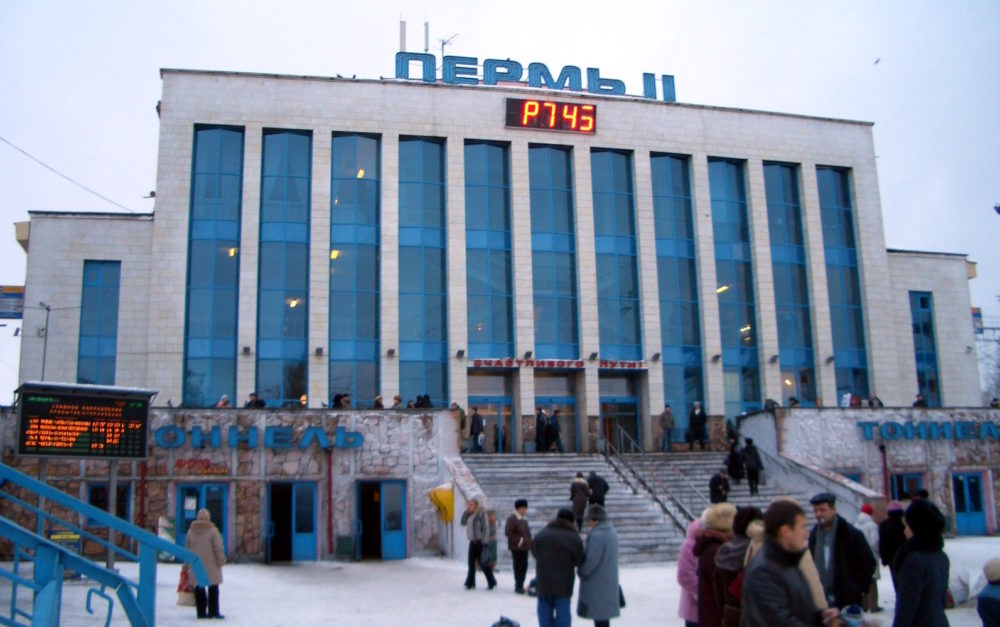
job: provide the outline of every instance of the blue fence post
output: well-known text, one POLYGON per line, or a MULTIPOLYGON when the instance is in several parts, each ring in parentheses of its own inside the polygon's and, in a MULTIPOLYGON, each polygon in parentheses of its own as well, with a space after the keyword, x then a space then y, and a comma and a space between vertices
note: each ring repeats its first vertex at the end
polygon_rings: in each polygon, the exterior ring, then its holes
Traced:
POLYGON ((60 616, 63 569, 58 550, 52 547, 43 545, 37 547, 35 554, 33 582, 39 586, 39 591, 34 594, 32 625, 49 625, 53 627, 58 627, 60 616))
POLYGON ((139 548, 139 576, 138 603, 141 611, 146 619, 148 625, 155 625, 156 586, 157 572, 157 550, 149 544, 142 543, 139 548))

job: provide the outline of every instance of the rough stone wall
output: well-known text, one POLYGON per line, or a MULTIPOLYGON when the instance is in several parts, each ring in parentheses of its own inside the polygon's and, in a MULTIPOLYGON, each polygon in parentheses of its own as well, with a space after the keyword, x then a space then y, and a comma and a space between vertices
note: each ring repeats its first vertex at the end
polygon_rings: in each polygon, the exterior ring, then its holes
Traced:
POLYGON ((922 475, 924 486, 938 505, 952 517, 955 513, 951 474, 965 470, 983 472, 984 503, 988 528, 997 529, 997 505, 1000 501, 1000 440, 995 436, 1000 430, 1000 411, 982 408, 957 408, 923 409, 904 407, 876 409, 813 408, 779 409, 777 415, 779 446, 782 454, 802 463, 814 464, 835 471, 861 473, 863 485, 880 492, 885 490, 882 454, 878 447, 884 444, 888 474, 915 473, 922 475), (931 439, 919 437, 920 429, 927 429, 932 424, 966 425, 961 428, 962 440, 955 437, 931 439), (871 423, 871 440, 865 439, 865 429, 858 423, 871 423), (895 425, 883 428, 888 423, 895 425))
MULTIPOLYGON (((318 555, 331 556, 335 548, 328 545, 327 459, 331 461, 333 537, 353 534, 356 516, 355 481, 397 479, 406 481, 406 505, 408 521, 408 554, 437 553, 438 517, 427 496, 430 489, 442 483, 448 474, 441 456, 454 453, 452 413, 380 412, 307 410, 291 411, 219 409, 190 410, 158 408, 150 411, 148 456, 143 477, 141 461, 119 463, 119 482, 129 482, 133 522, 155 533, 160 516, 175 520, 177 509, 177 486, 181 483, 222 482, 228 486, 228 549, 231 560, 264 560, 266 544, 267 484, 274 481, 303 481, 316 483, 318 555), (361 434, 365 440, 360 448, 336 448, 337 428, 361 434), (290 428, 291 436, 287 447, 267 446, 266 428, 290 428), (325 451, 317 437, 317 426, 325 436, 330 448, 325 451), (230 426, 240 434, 230 448, 230 426), (251 447, 247 440, 255 427, 257 443, 251 447), (200 447, 195 434, 200 431, 200 447)), ((78 498, 86 499, 86 483, 107 483, 109 462, 53 459, 47 463, 46 482, 78 498)), ((15 456, 17 416, 10 408, 0 409, 3 462, 31 476, 38 477, 39 459, 15 456)), ((35 519, 3 499, 0 503, 0 513, 32 529, 35 519)))

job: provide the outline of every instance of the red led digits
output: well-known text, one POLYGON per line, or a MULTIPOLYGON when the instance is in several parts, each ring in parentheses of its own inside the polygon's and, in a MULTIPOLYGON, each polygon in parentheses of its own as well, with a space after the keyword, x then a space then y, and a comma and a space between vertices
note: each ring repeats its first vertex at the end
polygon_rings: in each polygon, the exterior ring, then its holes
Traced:
POLYGON ((506 103, 506 127, 576 132, 592 134, 596 132, 596 105, 590 104, 585 105, 554 101, 519 99, 507 98, 506 103))

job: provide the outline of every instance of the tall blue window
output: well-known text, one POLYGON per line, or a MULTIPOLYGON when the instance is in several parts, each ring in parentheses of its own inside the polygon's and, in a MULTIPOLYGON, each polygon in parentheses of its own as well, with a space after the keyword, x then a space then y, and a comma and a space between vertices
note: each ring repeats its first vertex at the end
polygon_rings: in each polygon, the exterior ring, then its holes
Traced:
POLYGON ((106 261, 84 260, 78 354, 77 383, 114 385, 115 381, 120 275, 121 261, 106 261))
POLYGON ((307 393, 309 242, 311 173, 311 135, 307 132, 279 130, 265 130, 263 140, 260 212, 260 240, 258 286, 257 339, 257 393, 270 405, 297 404, 301 396, 307 393))
POLYGON ((377 137, 352 134, 335 134, 332 139, 330 262, 329 394, 350 393, 354 400, 351 405, 358 407, 371 407, 379 389, 379 307, 380 143, 377 137))
POLYGON ((573 200, 572 157, 571 148, 538 145, 529 147, 530 207, 531 211, 533 296, 535 341, 535 355, 539 358, 577 358, 579 354, 574 209, 573 200))
POLYGON ((594 211, 598 298, 600 353, 604 359, 621 360, 641 360, 639 299, 635 236, 634 205, 631 158, 628 152, 599 149, 591 151, 591 165, 594 211))
POLYGON ((703 400, 703 386, 702 353, 691 196, 688 158, 674 155, 652 154, 651 167, 660 313, 661 347, 665 402, 673 407, 679 420, 684 421, 693 402, 703 400))
POLYGON ((508 149, 506 145, 487 142, 469 142, 465 146, 465 171, 468 343, 469 357, 500 357, 513 355, 513 300, 510 233, 510 194, 508 149))
POLYGON ((417 395, 428 394, 436 407, 445 404, 448 398, 447 377, 446 243, 445 170, 445 145, 443 141, 426 138, 401 138, 399 144, 399 316, 400 348, 400 393, 406 399, 415 399, 417 395))
POLYGON ((831 322, 837 392, 838 400, 844 393, 853 393, 865 398, 869 395, 868 370, 860 283, 852 207, 849 186, 849 171, 841 168, 817 167, 817 176, 822 224, 831 322))
POLYGON ((764 171, 777 320, 783 404, 787 404, 789 398, 795 397, 804 405, 814 405, 816 396, 814 358, 805 250, 803 237, 797 167, 790 164, 764 163, 764 171))
POLYGON ((189 407, 207 407, 215 403, 223 393, 235 398, 236 379, 238 282, 243 162, 243 130, 238 128, 198 126, 195 131, 190 207, 185 341, 183 403, 189 407))
POLYGON ((751 248, 750 244, 743 162, 720 159, 709 159, 709 170, 711 205, 714 237, 723 370, 726 417, 760 407, 760 381, 751 248))
POLYGON ((929 407, 941 407, 941 398, 935 340, 933 302, 931 293, 911 291, 909 295, 918 390, 924 397, 929 407))

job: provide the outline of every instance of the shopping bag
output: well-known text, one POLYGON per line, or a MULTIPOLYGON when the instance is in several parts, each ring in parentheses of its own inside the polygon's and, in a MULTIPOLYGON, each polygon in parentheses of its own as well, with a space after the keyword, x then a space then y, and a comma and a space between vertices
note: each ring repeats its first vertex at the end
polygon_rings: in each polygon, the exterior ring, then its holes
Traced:
POLYGON ((177 590, 177 605, 182 606, 196 606, 193 586, 190 580, 188 571, 186 566, 181 569, 179 579, 177 590))

